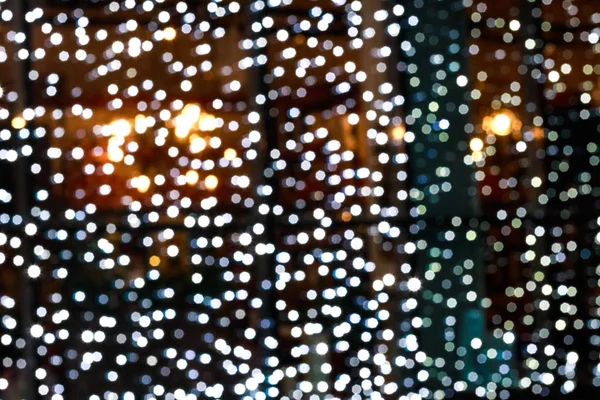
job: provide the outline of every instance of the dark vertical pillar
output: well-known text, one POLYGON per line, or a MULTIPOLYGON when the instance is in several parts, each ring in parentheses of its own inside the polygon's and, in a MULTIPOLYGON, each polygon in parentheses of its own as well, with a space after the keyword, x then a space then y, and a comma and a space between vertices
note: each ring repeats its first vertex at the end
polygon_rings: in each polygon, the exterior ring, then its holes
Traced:
MULTIPOLYGON (((249 2, 247 9, 247 37, 252 40, 251 56, 254 64, 250 69, 248 78, 249 112, 258 114, 260 121, 250 121, 261 136, 257 151, 255 187, 257 188, 256 203, 253 208, 256 221, 264 225, 264 233, 255 239, 271 247, 276 246, 277 239, 275 214, 273 210, 278 203, 278 183, 274 164, 279 156, 276 117, 268 96, 270 75, 268 70, 267 41, 266 29, 262 25, 263 18, 267 15, 267 5, 262 1, 249 2), (266 213, 260 213, 259 208, 262 204, 268 207, 266 213)), ((275 269, 276 263, 274 248, 265 254, 257 254, 254 274, 257 285, 257 297, 260 301, 257 340, 259 351, 258 357, 266 379, 259 391, 270 397, 279 397, 279 389, 267 381, 276 367, 275 362, 279 360, 276 346, 279 341, 278 314, 275 303, 277 298, 275 285, 276 277, 275 269)))
MULTIPOLYGON (((31 335, 31 329, 35 322, 38 283, 27 275, 28 268, 34 263, 32 237, 24 232, 27 225, 32 222, 30 213, 33 195, 31 188, 31 159, 23 154, 22 149, 26 146, 33 146, 33 128, 31 123, 27 123, 26 127, 13 133, 15 149, 19 152, 16 164, 15 190, 16 213, 21 219, 20 227, 22 228, 20 254, 23 258, 21 278, 21 288, 20 306, 22 335, 25 341, 23 349, 23 358, 26 363, 18 382, 21 388, 21 398, 30 399, 40 398, 37 392, 38 384, 35 373, 39 363, 37 353, 37 340, 31 335)), ((28 74, 31 70, 30 46, 31 34, 26 16, 29 6, 29 0, 15 0, 12 4, 14 8, 14 29, 24 34, 25 39, 22 43, 16 44, 14 55, 15 59, 14 78, 18 98, 16 102, 13 117, 22 115, 25 109, 32 108, 33 103, 31 86, 28 74), (18 58, 19 51, 25 51, 28 55, 23 59, 18 58)))
MULTIPOLYGON (((545 77, 543 73, 544 43, 541 34, 541 20, 542 12, 540 0, 527 0, 520 3, 522 65, 520 71, 524 78, 524 108, 522 116, 523 130, 523 140, 528 144, 524 159, 519 160, 525 171, 528 182, 524 182, 527 187, 526 207, 529 218, 526 225, 529 234, 534 234, 535 229, 545 217, 545 208, 539 201, 540 195, 544 193, 546 189, 543 185, 536 187, 530 183, 533 178, 540 178, 542 182, 546 182, 546 174, 543 157, 545 153, 544 146, 544 122, 543 89, 545 77)), ((544 329, 553 330, 554 322, 549 314, 553 311, 540 306, 545 297, 541 289, 549 280, 550 276, 548 268, 542 265, 541 260, 543 256, 549 252, 545 237, 541 235, 530 248, 535 252, 536 256, 526 273, 535 284, 534 295, 534 330, 531 340, 544 348, 544 343, 549 344, 547 335, 541 334, 544 329)), ((539 372, 552 372, 547 366, 547 358, 544 352, 538 351, 536 356, 542 368, 539 372)), ((547 297, 551 307, 554 302, 551 297, 547 297)))
POLYGON ((413 330, 419 339, 418 349, 411 345, 413 352, 423 351, 439 369, 435 370, 438 379, 447 376, 453 381, 466 379, 469 372, 476 372, 481 376, 476 357, 479 352, 471 344, 473 339, 484 340, 484 311, 482 307, 484 273, 477 229, 480 211, 473 179, 474 169, 471 165, 469 143, 474 128, 470 121, 470 95, 467 66, 468 61, 467 14, 460 0, 411 0, 401 3, 405 8, 400 45, 404 53, 404 62, 398 65, 404 72, 407 132, 405 138, 408 148, 411 185, 409 196, 412 241, 404 246, 404 251, 412 257, 413 271, 421 281, 421 287, 413 296, 417 303, 416 316, 421 319, 423 325, 413 330), (440 368, 442 359, 446 366, 440 368))

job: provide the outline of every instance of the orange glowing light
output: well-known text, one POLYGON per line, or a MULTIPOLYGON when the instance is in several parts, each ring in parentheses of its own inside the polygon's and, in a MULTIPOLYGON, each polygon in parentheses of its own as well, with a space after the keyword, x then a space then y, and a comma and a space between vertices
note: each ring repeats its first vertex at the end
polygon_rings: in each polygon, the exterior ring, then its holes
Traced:
POLYGON ((392 130, 391 135, 393 140, 397 142, 401 142, 403 140, 406 133, 406 129, 404 125, 399 125, 401 126, 395 126, 392 130))
POLYGON ((156 266, 160 265, 160 258, 158 256, 154 255, 155 256, 151 256, 149 260, 149 264, 153 267, 158 267, 156 266))
POLYGON ((26 120, 22 117, 21 116, 13 118, 11 124, 14 129, 21 129, 25 128, 26 124, 26 120))
POLYGON ((216 129, 217 125, 217 121, 215 116, 211 114, 203 113, 202 113, 199 118, 198 126, 201 131, 213 131, 216 129))
POLYGON ((184 107, 182 111, 182 115, 192 116, 194 118, 195 122, 200 118, 201 110, 200 106, 196 104, 189 104, 184 107))
POLYGON ((125 155, 124 154, 123 150, 117 146, 109 146, 107 150, 107 155, 109 160, 113 162, 118 162, 122 161, 125 155))
POLYGON ((149 189, 151 182, 150 178, 144 175, 139 176, 132 179, 132 186, 137 189, 140 193, 146 193, 149 189))
POLYGON ((512 133, 516 134, 519 133, 522 126, 521 122, 514 113, 509 110, 503 110, 484 118, 482 128, 489 134, 500 136, 507 136, 512 133))
POLYGON ((544 133, 544 129, 540 127, 537 126, 532 129, 534 139, 544 139, 545 135, 544 133))
POLYGON ((148 127, 148 124, 144 115, 140 114, 136 116, 135 121, 135 131, 138 133, 145 133, 148 127))
POLYGON ((206 177, 204 182, 206 186, 207 189, 212 190, 216 189, 218 185, 219 182, 217 177, 213 175, 210 175, 206 177))
POLYGON ((235 159, 237 155, 237 154, 236 150, 229 148, 225 150, 224 154, 224 158, 229 161, 231 161, 235 159))
POLYGON ((190 144, 190 152, 195 154, 200 152, 206 148, 207 144, 205 140, 195 135, 193 135, 190 144))
POLYGON ((509 134, 511 130, 511 120, 509 116, 502 113, 497 115, 492 119, 490 127, 493 133, 500 136, 505 136, 509 134))
POLYGON ((190 185, 194 185, 198 183, 199 179, 199 175, 197 171, 193 170, 189 170, 186 174, 186 182, 190 185))
POLYGON ((189 135, 191 126, 182 124, 178 125, 177 124, 175 131, 175 135, 180 138, 184 138, 188 136, 189 135))
POLYGON ((475 152, 479 152, 483 149, 484 145, 484 142, 479 138, 473 138, 470 142, 470 149, 475 152))
POLYGON ((119 136, 127 136, 131 133, 132 127, 130 123, 126 120, 122 119, 112 122, 109 126, 110 132, 112 135, 119 136))
POLYGON ((177 33, 175 29, 171 27, 166 27, 163 32, 165 40, 170 41, 174 40, 176 37, 177 33))

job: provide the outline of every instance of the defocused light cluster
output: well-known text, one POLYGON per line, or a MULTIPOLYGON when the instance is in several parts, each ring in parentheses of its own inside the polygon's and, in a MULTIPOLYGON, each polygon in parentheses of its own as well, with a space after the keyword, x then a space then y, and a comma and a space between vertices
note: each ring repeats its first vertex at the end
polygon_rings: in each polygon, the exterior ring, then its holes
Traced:
POLYGON ((464 391, 488 400, 507 399, 520 390, 544 395, 600 386, 599 284, 600 205, 599 144, 600 3, 564 0, 315 0, 174 0, 0 1, 0 397, 21 396, 29 389, 48 399, 361 399, 442 400, 464 391))

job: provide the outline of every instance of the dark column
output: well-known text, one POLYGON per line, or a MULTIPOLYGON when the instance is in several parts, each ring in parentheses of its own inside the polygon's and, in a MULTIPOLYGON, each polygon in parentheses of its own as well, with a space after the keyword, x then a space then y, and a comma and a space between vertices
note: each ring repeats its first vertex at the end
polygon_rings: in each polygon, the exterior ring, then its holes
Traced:
MULTIPOLYGON (((31 157, 23 155, 22 150, 25 146, 34 146, 33 138, 34 130, 32 125, 29 121, 25 127, 17 132, 13 132, 13 146, 19 153, 16 163, 15 190, 15 213, 23 219, 20 224, 21 238, 22 242, 19 255, 24 259, 21 268, 21 292, 20 301, 21 323, 21 334, 25 341, 23 349, 23 358, 26 363, 18 382, 12 383, 21 385, 21 398, 30 399, 40 398, 37 391, 39 385, 35 376, 35 372, 39 364, 37 352, 38 342, 31 334, 31 328, 35 324, 37 301, 38 283, 28 275, 28 268, 34 264, 32 236, 25 232, 25 227, 32 222, 31 213, 33 194, 31 186, 33 181, 31 170, 31 157)), ((18 98, 14 104, 13 117, 22 116, 24 111, 33 107, 33 101, 30 80, 28 75, 31 70, 30 47, 31 34, 29 24, 26 20, 26 14, 29 8, 29 0, 19 0, 13 2, 14 15, 13 19, 15 31, 25 34, 25 40, 19 44, 15 43, 14 60, 14 80, 18 98), (27 51, 27 57, 23 59, 18 58, 19 51, 27 51)))
MULTIPOLYGON (((256 172, 253 186, 257 188, 256 203, 253 208, 256 222, 264 225, 264 233, 256 237, 255 241, 276 246, 276 217, 272 209, 278 204, 278 183, 274 166, 279 156, 276 119, 271 113, 273 109, 268 96, 270 75, 268 69, 267 44, 261 46, 260 39, 267 40, 266 30, 261 23, 268 9, 263 1, 250 2, 246 9, 247 35, 254 44, 250 51, 253 62, 248 78, 249 111, 260 115, 260 121, 249 121, 262 136, 257 149, 256 172), (268 205, 268 210, 264 215, 259 212, 260 205, 268 205)), ((278 356, 278 350, 266 344, 272 338, 279 342, 278 311, 275 305, 277 298, 275 284, 276 278, 275 267, 277 263, 275 258, 276 252, 272 251, 265 254, 257 254, 256 270, 254 274, 257 287, 257 298, 261 301, 257 331, 258 355, 265 378, 271 375, 276 366, 267 366, 268 362, 278 356)), ((276 398, 281 394, 273 395, 279 389, 265 381, 258 391, 276 398)))
MULTIPOLYGON (((404 252, 411 256, 414 275, 420 279, 421 287, 413 296, 418 303, 415 316, 421 319, 422 326, 411 330, 418 336, 418 348, 412 346, 412 352, 423 351, 431 360, 430 379, 441 379, 446 375, 453 381, 466 380, 469 372, 483 373, 475 359, 482 350, 470 346, 473 339, 485 340, 484 311, 482 307, 484 272, 477 227, 480 211, 473 179, 474 170, 470 156, 469 143, 474 128, 470 121, 470 93, 467 66, 468 61, 467 28, 468 16, 460 0, 410 0, 397 3, 405 6, 400 44, 404 53, 404 61, 397 65, 403 74, 407 131, 405 138, 408 147, 411 188, 409 193, 411 242, 404 245, 404 252)), ((429 380, 425 386, 430 389, 436 386, 429 380)), ((424 369, 424 365, 416 365, 416 370, 424 369)))

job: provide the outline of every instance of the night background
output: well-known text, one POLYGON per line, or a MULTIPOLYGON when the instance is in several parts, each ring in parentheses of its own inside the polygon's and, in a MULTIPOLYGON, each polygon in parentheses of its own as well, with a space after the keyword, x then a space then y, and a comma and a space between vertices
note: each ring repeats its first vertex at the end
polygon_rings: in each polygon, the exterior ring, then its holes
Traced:
POLYGON ((600 399, 600 0, 0 0, 0 400, 111 400, 273 399, 290 400, 600 399))

